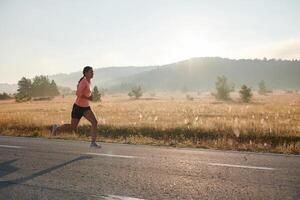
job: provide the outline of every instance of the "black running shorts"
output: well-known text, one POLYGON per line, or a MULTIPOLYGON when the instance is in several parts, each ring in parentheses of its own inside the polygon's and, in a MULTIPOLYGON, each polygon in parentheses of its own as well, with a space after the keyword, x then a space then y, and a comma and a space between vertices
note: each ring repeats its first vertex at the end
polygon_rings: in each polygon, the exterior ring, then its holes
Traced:
POLYGON ((71 115, 72 118, 81 119, 81 118, 84 114, 86 111, 91 110, 90 106, 88 107, 81 107, 74 103, 71 115))

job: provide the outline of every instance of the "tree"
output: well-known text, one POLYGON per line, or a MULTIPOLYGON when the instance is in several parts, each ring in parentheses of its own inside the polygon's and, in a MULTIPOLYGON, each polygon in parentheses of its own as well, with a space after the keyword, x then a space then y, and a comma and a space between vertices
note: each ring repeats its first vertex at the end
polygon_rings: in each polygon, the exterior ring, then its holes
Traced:
POLYGON ((252 97, 252 95, 251 88, 247 87, 246 85, 242 85, 242 86, 239 92, 240 94, 240 98, 241 96, 242 101, 247 103, 250 102, 250 101, 252 97))
POLYGON ((42 76, 37 76, 33 79, 32 88, 32 96, 35 97, 52 97, 60 95, 56 84, 54 80, 51 81, 51 84, 49 78, 46 76, 40 75, 42 76))
POLYGON ((12 97, 6 93, 4 91, 2 95, 0 92, 0 100, 5 100, 13 98, 12 97))
POLYGON ((54 80, 51 81, 51 84, 47 76, 37 76, 33 79, 33 83, 30 79, 26 79, 24 76, 18 83, 18 92, 15 97, 17 102, 29 100, 33 97, 51 97, 58 96, 59 92, 56 84, 54 80))
POLYGON ((127 94, 131 97, 135 97, 136 99, 140 98, 143 94, 143 92, 141 86, 139 86, 132 88, 132 90, 127 94))
POLYGON ((267 87, 266 89, 265 81, 263 80, 261 80, 258 85, 259 87, 258 93, 261 95, 266 95, 268 92, 267 87))
POLYGON ((34 77, 32 85, 32 96, 35 97, 40 97, 51 96, 50 93, 50 82, 48 78, 48 77, 41 75, 42 76, 38 76, 34 77))
POLYGON ((49 96, 53 96, 51 97, 58 96, 60 94, 57 86, 54 80, 52 80, 50 84, 49 92, 49 96))
POLYGON ((17 92, 18 91, 15 97, 16 101, 18 102, 23 101, 27 101, 31 99, 32 95, 32 85, 31 80, 24 77, 22 77, 22 79, 18 81, 18 88, 17 92))
POLYGON ((220 77, 217 77, 217 81, 215 82, 216 88, 217 93, 213 94, 217 99, 224 100, 229 100, 230 98, 229 93, 230 95, 230 92, 234 91, 234 85, 229 85, 229 84, 226 77, 224 76, 220 77))
POLYGON ((101 101, 101 94, 98 89, 97 86, 94 86, 92 94, 93 100, 93 101, 97 101, 95 102, 100 101, 101 101))

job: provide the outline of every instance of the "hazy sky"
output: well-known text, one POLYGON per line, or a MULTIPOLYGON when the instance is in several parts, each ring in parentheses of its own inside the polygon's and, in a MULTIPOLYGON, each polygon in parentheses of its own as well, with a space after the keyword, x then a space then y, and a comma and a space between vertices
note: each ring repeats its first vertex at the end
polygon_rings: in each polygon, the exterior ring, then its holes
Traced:
POLYGON ((193 57, 214 56, 233 58, 284 58, 289 59, 300 58, 300 1, 295 0, 157 0, 19 0, 0 0, 0 83, 15 83, 23 76, 30 78, 36 75, 45 74, 67 73, 81 70, 87 64, 95 67, 161 65, 193 57))

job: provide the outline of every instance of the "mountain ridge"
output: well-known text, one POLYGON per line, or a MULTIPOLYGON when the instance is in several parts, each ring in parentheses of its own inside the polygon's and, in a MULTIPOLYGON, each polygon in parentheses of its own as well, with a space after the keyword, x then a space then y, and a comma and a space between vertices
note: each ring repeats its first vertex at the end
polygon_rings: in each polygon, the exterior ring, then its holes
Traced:
MULTIPOLYGON (((196 57, 165 65, 138 67, 131 66, 123 67, 116 67, 94 68, 94 74, 93 84, 101 88, 105 88, 114 92, 125 92, 134 86, 141 85, 145 90, 162 91, 177 91, 186 88, 193 91, 206 90, 214 89, 215 80, 219 76, 226 76, 230 82, 233 82, 237 87, 243 84, 245 84, 253 88, 257 87, 259 81, 264 80, 268 86, 274 89, 300 89, 300 60, 263 59, 233 59, 217 57, 196 57)), ((75 89, 78 81, 82 76, 82 72, 74 72, 67 74, 60 74, 48 76, 49 78, 54 80, 58 85, 75 89)), ((1 92, 1 84, 0 89, 1 92)))

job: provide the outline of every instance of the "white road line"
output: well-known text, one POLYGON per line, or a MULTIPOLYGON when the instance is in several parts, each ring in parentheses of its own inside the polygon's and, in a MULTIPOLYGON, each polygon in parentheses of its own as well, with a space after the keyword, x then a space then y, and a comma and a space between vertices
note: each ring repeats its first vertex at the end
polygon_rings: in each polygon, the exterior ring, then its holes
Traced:
POLYGON ((253 169, 268 170, 276 170, 275 168, 263 167, 256 166, 252 166, 236 165, 227 164, 215 163, 207 163, 208 165, 219 166, 228 167, 243 168, 253 169))
POLYGON ((22 148, 24 147, 18 146, 4 145, 0 145, 0 147, 7 148, 22 148))
POLYGON ((144 199, 136 198, 123 196, 111 195, 93 195, 91 196, 98 198, 96 199, 102 198, 100 199, 111 200, 146 200, 144 199))
POLYGON ((144 200, 142 199, 129 197, 121 196, 111 195, 106 196, 105 197, 104 196, 105 200, 144 200))
POLYGON ((84 154, 91 155, 103 156, 112 157, 127 158, 133 159, 131 158, 138 158, 136 156, 132 156, 120 155, 107 154, 95 153, 86 153, 84 154))

